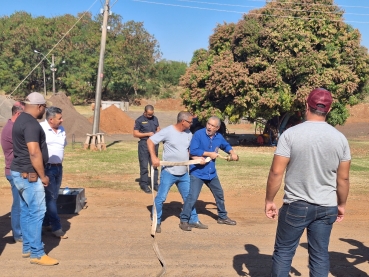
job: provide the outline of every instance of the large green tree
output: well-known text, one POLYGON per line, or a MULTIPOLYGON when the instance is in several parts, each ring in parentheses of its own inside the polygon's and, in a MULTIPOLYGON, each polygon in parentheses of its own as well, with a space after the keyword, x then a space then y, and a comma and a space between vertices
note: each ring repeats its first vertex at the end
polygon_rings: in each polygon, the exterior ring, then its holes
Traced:
POLYGON ((183 98, 184 104, 203 119, 211 114, 216 114, 223 118, 227 115, 233 122, 245 116, 251 119, 262 117, 266 119, 303 109, 307 95, 313 88, 324 87, 332 92, 334 99, 333 107, 328 120, 333 125, 344 123, 348 116, 346 104, 356 105, 368 92, 369 59, 368 50, 360 45, 361 36, 358 30, 345 23, 343 19, 343 11, 330 0, 308 0, 301 1, 279 0, 268 2, 263 8, 249 12, 236 24, 219 24, 209 40, 209 50, 201 49, 196 51, 189 67, 180 84, 186 88, 183 98))
MULTIPOLYGON (((100 49, 102 16, 93 17, 90 13, 85 14, 75 27, 67 34, 69 30, 82 15, 81 13, 76 17, 69 14, 52 18, 40 17, 33 17, 29 14, 24 12, 17 12, 10 16, 0 17, 0 90, 10 93, 31 71, 37 64, 43 56, 33 51, 37 50, 45 55, 56 45, 57 45, 46 61, 31 74, 14 94, 23 95, 33 90, 43 91, 44 82, 42 68, 45 66, 47 91, 51 91, 52 85, 52 72, 50 68, 51 54, 55 54, 56 78, 57 89, 67 92, 75 102, 80 102, 90 98, 94 98, 100 49)), ((127 99, 132 95, 145 95, 156 62, 160 57, 159 45, 155 37, 146 31, 142 22, 136 22, 132 21, 124 22, 120 15, 112 14, 109 18, 108 24, 110 28, 107 35, 105 59, 104 63, 103 98, 127 99)))
POLYGON ((142 22, 129 21, 118 25, 117 23, 115 28, 116 32, 110 39, 116 42, 107 48, 107 63, 111 65, 110 69, 111 75, 115 77, 111 87, 114 90, 123 91, 127 94, 131 94, 132 90, 135 96, 145 91, 150 78, 150 73, 155 63, 161 56, 158 43, 154 36, 147 32, 144 28, 142 22))
POLYGON ((150 76, 150 87, 147 92, 151 95, 157 95, 162 98, 168 98, 173 96, 177 92, 180 78, 186 71, 188 65, 184 62, 175 61, 167 60, 163 59, 155 63, 154 67, 152 69, 150 76))

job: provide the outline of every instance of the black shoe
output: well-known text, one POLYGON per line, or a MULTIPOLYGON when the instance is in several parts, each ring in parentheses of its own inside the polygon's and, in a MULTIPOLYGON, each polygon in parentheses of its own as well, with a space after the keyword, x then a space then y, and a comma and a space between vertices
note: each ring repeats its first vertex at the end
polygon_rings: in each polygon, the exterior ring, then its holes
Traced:
POLYGON ((203 224, 199 221, 195 223, 190 223, 189 226, 193 228, 204 229, 208 229, 208 226, 203 224))
POLYGON ((158 189, 158 185, 156 185, 158 184, 154 185, 154 189, 157 193, 158 189))
POLYGON ((180 222, 179 226, 181 230, 182 229, 184 231, 191 231, 192 229, 188 222, 180 222))
POLYGON ((146 186, 142 186, 144 187, 141 187, 141 191, 142 189, 145 193, 150 194, 153 192, 151 191, 150 187, 146 186))
POLYGON ((15 243, 19 242, 23 242, 23 238, 22 237, 15 239, 14 237, 13 239, 15 243))
POLYGON ((161 225, 159 224, 157 224, 156 229, 156 233, 161 233, 161 225))
POLYGON ((236 225, 236 221, 232 220, 228 217, 224 219, 219 218, 217 221, 218 224, 235 225, 236 225))

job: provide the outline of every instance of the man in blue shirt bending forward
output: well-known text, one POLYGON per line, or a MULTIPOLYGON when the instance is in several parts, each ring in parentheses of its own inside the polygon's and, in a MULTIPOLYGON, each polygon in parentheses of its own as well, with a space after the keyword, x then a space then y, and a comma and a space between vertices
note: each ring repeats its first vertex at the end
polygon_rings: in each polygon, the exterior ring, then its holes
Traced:
POLYGON ((218 217, 217 223, 219 224, 236 225, 236 221, 232 220, 227 216, 227 212, 225 209, 224 193, 216 172, 215 162, 218 155, 217 151, 220 149, 231 155, 232 160, 236 160, 238 159, 237 155, 230 145, 218 131, 221 123, 219 118, 215 116, 211 116, 207 122, 206 127, 196 132, 193 137, 190 146, 190 155, 194 157, 210 157, 212 160, 204 165, 190 165, 190 191, 185 201, 182 212, 180 215, 180 222, 179 227, 185 231, 191 231, 192 227, 189 221, 191 216, 191 212, 199 196, 202 187, 204 183, 207 185, 213 194, 217 205, 218 217))

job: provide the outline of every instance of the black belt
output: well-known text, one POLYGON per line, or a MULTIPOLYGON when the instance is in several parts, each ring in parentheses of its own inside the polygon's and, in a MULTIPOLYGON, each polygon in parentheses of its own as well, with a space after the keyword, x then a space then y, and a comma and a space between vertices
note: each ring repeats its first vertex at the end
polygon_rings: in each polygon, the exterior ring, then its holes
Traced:
POLYGON ((61 163, 47 163, 48 166, 60 166, 63 164, 61 163))

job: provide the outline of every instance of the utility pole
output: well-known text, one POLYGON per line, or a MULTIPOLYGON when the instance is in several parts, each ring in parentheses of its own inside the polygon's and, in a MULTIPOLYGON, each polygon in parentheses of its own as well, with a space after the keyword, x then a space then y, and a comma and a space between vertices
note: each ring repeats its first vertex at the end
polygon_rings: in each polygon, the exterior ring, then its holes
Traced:
POLYGON ((45 71, 45 67, 44 62, 42 62, 43 66, 43 72, 44 86, 44 96, 46 97, 47 94, 46 89, 46 80, 45 71))
POLYGON ((103 11, 103 17, 102 34, 101 39, 100 56, 98 69, 96 89, 95 100, 94 117, 92 134, 94 135, 98 133, 99 131, 100 113, 101 99, 101 95, 103 76, 104 58, 106 41, 108 17, 109 13, 109 0, 106 0, 105 3, 103 11))
POLYGON ((52 54, 52 61, 51 68, 52 72, 53 88, 53 94, 57 93, 56 92, 55 87, 55 71, 56 71, 54 58, 54 54, 52 54))

